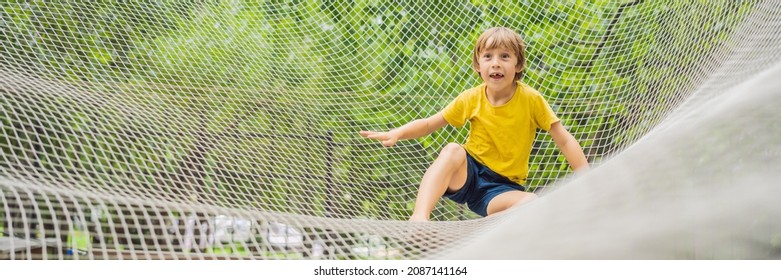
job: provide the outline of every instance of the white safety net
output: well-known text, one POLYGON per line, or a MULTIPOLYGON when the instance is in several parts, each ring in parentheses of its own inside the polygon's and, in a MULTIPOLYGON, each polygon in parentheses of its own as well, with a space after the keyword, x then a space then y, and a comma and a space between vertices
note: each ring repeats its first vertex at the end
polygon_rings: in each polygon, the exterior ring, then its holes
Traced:
MULTIPOLYGON (((731 101, 765 108, 781 95, 763 95, 751 100, 752 87, 734 88, 777 65, 781 57, 781 1, 740 1, 610 0, 588 1, 412 1, 408 0, 234 1, 178 0, 174 1, 5 1, 0 14, 0 259, 411 259, 443 257, 562 257, 779 258, 781 239, 777 207, 737 216, 758 221, 761 229, 736 232, 756 237, 755 246, 733 254, 695 254, 696 235, 651 248, 668 251, 644 254, 603 245, 580 251, 573 242, 534 241, 563 235, 526 228, 511 237, 527 241, 514 248, 530 255, 489 255, 489 251, 459 251, 504 229, 520 217, 532 227, 544 228, 555 209, 570 210, 567 215, 589 217, 576 227, 549 227, 565 232, 587 231, 603 217, 659 206, 639 203, 675 191, 677 185, 717 178, 740 178, 724 188, 737 193, 773 184, 771 168, 780 165, 778 113, 749 106, 728 107, 731 101), (531 156, 528 187, 543 198, 499 215, 481 218, 461 205, 442 199, 428 223, 408 223, 422 173, 447 143, 463 143, 469 130, 447 127, 431 135, 387 148, 357 135, 359 130, 387 130, 438 112, 460 92, 481 83, 471 67, 471 52, 478 35, 492 26, 505 26, 518 32, 526 41, 528 65, 522 81, 539 90, 581 145, 593 169, 572 181, 570 168, 547 133, 539 132, 531 156), (701 148, 699 155, 636 163, 670 151, 691 152, 701 148), (591 207, 576 208, 574 194, 590 195, 591 207), (700 117, 717 115, 754 118, 744 122, 700 117), (708 141, 687 142, 680 130, 693 137, 714 136, 708 141), (732 174, 748 170, 767 171, 747 177, 732 174), (610 185, 625 192, 602 190, 610 185)), ((622 217, 611 230, 633 227, 632 216, 622 217)), ((698 196, 678 195, 671 199, 697 206, 698 196)), ((705 232, 719 227, 717 223, 692 223, 705 232)), ((748 207, 757 201, 737 200, 732 207, 748 207)), ((687 221, 711 221, 692 214, 687 221)), ((768 187, 765 198, 779 193, 768 187)), ((667 235, 652 231, 643 233, 658 237, 667 235)))

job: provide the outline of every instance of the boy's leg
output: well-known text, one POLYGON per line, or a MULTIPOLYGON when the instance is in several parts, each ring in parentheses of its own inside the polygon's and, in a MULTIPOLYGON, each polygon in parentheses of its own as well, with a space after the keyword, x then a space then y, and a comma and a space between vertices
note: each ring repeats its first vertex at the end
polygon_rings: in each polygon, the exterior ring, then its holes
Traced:
POLYGON ((438 201, 446 191, 455 192, 461 189, 466 181, 467 177, 467 169, 466 152, 462 146, 454 143, 448 143, 442 150, 437 158, 427 170, 422 178, 415 204, 415 208, 409 221, 428 221, 431 212, 438 201))
POLYGON ((523 204, 523 203, 531 201, 537 198, 536 194, 529 192, 519 191, 510 191, 502 193, 493 198, 489 203, 487 207, 487 214, 489 215, 500 212, 509 208, 515 205, 523 204))

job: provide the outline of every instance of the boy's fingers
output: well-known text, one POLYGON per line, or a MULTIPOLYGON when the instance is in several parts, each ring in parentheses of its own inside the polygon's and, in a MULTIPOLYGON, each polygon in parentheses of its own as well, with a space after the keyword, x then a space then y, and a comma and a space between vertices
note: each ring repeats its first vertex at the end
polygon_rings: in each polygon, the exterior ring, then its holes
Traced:
POLYGON ((365 132, 367 133, 361 133, 361 135, 367 138, 377 140, 385 140, 387 139, 387 135, 383 134, 385 133, 369 132, 365 132))
POLYGON ((381 143, 386 147, 390 147, 395 145, 396 144, 391 141, 387 140, 383 140, 381 143))
POLYGON ((380 141, 382 145, 386 147, 390 147, 395 145, 395 141, 391 140, 391 138, 388 134, 388 133, 383 132, 365 131, 360 131, 359 133, 364 137, 374 140, 376 140, 380 141))

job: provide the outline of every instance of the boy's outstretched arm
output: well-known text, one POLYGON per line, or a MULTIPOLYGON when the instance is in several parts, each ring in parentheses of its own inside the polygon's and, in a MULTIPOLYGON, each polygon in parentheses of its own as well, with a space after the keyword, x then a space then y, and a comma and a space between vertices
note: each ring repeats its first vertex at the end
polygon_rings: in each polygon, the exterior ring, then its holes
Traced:
POLYGON ((441 112, 425 119, 418 119, 410 122, 400 127, 387 132, 364 131, 360 131, 361 136, 371 139, 378 140, 386 147, 394 146, 398 140, 418 138, 428 135, 448 124, 441 112))
POLYGON ((589 165, 581 146, 577 141, 567 130, 561 123, 561 120, 551 125, 549 132, 558 148, 559 148, 574 171, 584 171, 589 169, 589 165))

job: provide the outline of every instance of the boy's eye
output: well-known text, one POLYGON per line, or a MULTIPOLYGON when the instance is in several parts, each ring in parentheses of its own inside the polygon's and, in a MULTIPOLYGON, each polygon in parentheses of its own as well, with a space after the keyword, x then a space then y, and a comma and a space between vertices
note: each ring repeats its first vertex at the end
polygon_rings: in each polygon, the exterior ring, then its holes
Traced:
POLYGON ((502 58, 506 59, 510 57, 510 55, 508 54, 502 54, 502 58))

